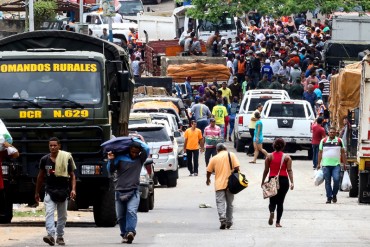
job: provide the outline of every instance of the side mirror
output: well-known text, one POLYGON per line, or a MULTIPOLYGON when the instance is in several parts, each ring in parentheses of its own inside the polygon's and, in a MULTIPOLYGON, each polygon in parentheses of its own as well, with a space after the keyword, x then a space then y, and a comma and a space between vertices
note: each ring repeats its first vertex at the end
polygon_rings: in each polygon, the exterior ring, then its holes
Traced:
POLYGON ((128 92, 129 90, 129 71, 118 71, 117 74, 117 91, 120 92, 128 92))
POLYGON ((175 131, 174 133, 174 137, 181 137, 181 133, 179 131, 175 131))

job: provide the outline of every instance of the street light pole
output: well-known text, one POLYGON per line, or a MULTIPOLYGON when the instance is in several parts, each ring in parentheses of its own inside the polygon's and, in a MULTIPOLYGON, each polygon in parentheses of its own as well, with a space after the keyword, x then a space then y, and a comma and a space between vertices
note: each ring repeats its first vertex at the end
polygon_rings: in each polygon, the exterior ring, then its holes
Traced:
POLYGON ((29 0, 29 31, 33 31, 35 30, 34 27, 34 9, 33 0, 29 0))

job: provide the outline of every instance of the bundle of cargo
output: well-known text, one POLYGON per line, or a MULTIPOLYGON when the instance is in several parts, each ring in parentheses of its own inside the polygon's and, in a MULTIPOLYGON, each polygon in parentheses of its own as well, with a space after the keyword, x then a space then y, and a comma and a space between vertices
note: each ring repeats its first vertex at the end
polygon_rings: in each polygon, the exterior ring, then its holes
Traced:
POLYGON ((360 62, 349 64, 344 68, 340 70, 339 74, 332 76, 330 83, 329 109, 330 113, 331 125, 336 126, 339 130, 343 125, 343 118, 347 116, 349 110, 359 107, 360 99, 360 92, 361 72, 362 66, 360 62))
POLYGON ((194 63, 189 64, 175 65, 169 65, 167 68, 167 76, 172 77, 174 81, 180 82, 183 81, 185 77, 190 76, 192 77, 192 81, 197 81, 199 82, 203 80, 212 81, 216 76, 219 81, 227 81, 230 77, 230 73, 226 65, 220 64, 216 64, 194 63))
POLYGON ((134 95, 138 95, 143 94, 141 95, 156 96, 167 96, 168 94, 165 88, 163 87, 144 86, 143 86, 140 86, 134 89, 134 95))

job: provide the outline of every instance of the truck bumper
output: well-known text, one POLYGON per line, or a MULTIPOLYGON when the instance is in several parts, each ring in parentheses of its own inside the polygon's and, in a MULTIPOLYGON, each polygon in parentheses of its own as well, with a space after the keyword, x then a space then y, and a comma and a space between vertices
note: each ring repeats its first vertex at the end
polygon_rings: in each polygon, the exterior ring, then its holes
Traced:
MULTIPOLYGON (((286 143, 287 144, 294 144, 304 146, 311 146, 311 138, 298 138, 300 137, 294 138, 289 138, 281 137, 286 143)), ((279 137, 264 137, 263 139, 263 143, 269 144, 273 144, 271 143, 275 142, 273 141, 279 137)))
POLYGON ((245 140, 251 139, 251 136, 248 129, 247 131, 243 131, 237 132, 238 139, 245 140))

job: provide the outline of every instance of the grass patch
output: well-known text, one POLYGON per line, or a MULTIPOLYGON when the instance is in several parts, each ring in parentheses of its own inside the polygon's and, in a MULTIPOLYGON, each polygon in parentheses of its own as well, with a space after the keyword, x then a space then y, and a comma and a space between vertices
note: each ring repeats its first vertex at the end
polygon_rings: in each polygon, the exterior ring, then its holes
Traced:
POLYGON ((14 211, 13 214, 14 217, 38 217, 43 216, 45 215, 44 210, 33 210, 29 211, 14 211))

